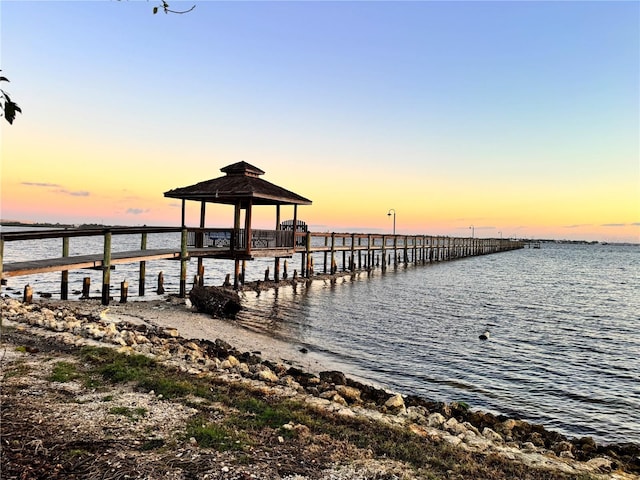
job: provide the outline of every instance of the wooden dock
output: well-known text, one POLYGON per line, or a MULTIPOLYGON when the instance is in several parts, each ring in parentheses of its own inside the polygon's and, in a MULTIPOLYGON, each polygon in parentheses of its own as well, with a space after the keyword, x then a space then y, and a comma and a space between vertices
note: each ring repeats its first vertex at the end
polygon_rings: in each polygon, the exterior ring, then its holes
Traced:
MULTIPOLYGON (((401 235, 305 232, 280 230, 188 228, 184 227, 112 227, 114 228, 48 230, 4 233, 0 234, 0 275, 2 279, 48 272, 61 271, 61 299, 67 299, 69 270, 86 269, 98 269, 103 271, 102 302, 107 305, 110 299, 110 271, 117 264, 140 263, 139 295, 144 296, 146 262, 164 259, 181 261, 180 296, 186 296, 187 262, 193 258, 231 259, 242 266, 242 272, 236 267, 233 286, 237 289, 244 280, 244 262, 257 258, 274 258, 273 282, 281 281, 280 260, 300 255, 300 277, 311 278, 317 274, 335 274, 340 272, 382 269, 403 264, 424 264, 523 248, 523 242, 508 239, 455 237, 419 235, 401 235), (4 243, 45 239, 61 239, 61 256, 28 261, 4 263, 4 243), (69 256, 69 237, 103 236, 104 242, 103 254, 69 256), (180 243, 176 248, 146 249, 148 235, 180 233, 180 243), (127 235, 140 234, 140 250, 112 252, 111 243, 113 235, 127 235), (322 266, 316 265, 318 255, 322 266)), ((196 281, 202 282, 204 277, 200 259, 196 281)))

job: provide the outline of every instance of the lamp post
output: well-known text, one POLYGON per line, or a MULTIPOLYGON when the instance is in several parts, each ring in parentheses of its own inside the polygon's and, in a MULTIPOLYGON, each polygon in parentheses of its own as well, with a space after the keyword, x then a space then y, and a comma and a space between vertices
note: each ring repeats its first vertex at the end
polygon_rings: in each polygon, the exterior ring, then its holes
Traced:
POLYGON ((393 211, 393 235, 397 234, 396 233, 396 213, 395 209, 390 209, 387 214, 389 216, 391 216, 393 211))
POLYGON ((474 226, 472 225, 468 228, 470 228, 472 233, 471 234, 471 238, 474 238, 474 226))

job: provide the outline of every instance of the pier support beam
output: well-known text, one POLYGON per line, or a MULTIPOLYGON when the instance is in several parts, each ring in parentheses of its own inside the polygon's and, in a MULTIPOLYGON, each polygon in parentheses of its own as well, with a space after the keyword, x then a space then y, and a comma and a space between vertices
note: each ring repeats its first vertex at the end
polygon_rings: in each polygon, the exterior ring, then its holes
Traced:
MULTIPOLYGON (((69 270, 63 270, 61 274, 61 300, 68 300, 68 290, 69 270)), ((69 257, 69 237, 63 237, 62 257, 69 257)))
MULTIPOLYGON (((141 298, 145 295, 146 267, 146 262, 142 260, 139 264, 139 277, 138 294, 141 298)), ((147 234, 145 231, 141 236, 141 250, 146 250, 147 246, 147 234)))
POLYGON ((182 227, 181 234, 181 251, 180 260, 181 264, 180 273, 179 298, 186 298, 186 289, 187 267, 188 254, 187 247, 187 229, 182 227))
POLYGON ((103 264, 102 305, 109 305, 110 297, 110 280, 111 258, 111 245, 112 235, 111 231, 107 230, 104 234, 104 245, 103 264))

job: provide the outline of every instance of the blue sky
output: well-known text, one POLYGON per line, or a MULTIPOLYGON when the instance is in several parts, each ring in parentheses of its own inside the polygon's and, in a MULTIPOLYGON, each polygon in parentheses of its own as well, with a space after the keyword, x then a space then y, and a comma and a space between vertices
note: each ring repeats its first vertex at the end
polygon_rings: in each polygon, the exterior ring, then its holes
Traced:
POLYGON ((308 214, 311 222, 337 231, 349 228, 387 229, 388 218, 378 213, 396 207, 406 229, 452 235, 472 222, 495 235, 500 230, 521 231, 528 236, 583 237, 605 239, 638 239, 640 216, 639 114, 640 2, 256 2, 170 1, 174 9, 197 7, 187 15, 151 14, 155 1, 97 1, 39 2, 2 0, 1 69, 12 80, 5 88, 25 111, 11 127, 3 126, 3 218, 36 214, 16 207, 13 200, 33 195, 36 183, 61 184, 60 191, 86 191, 89 197, 83 205, 61 204, 44 216, 85 219, 91 199, 133 198, 128 208, 99 213, 120 223, 172 223, 174 216, 161 192, 220 175, 219 168, 243 159, 267 171, 267 178, 315 201, 308 214))

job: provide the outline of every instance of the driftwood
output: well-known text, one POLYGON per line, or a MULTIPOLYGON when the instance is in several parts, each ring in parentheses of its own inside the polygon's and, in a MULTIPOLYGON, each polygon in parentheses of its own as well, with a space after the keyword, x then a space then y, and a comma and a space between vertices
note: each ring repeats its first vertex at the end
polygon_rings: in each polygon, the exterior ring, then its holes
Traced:
POLYGON ((224 288, 212 286, 208 287, 198 286, 194 286, 189 294, 189 298, 192 304, 196 308, 198 312, 210 314, 215 317, 232 318, 241 310, 240 298, 237 292, 224 288))

